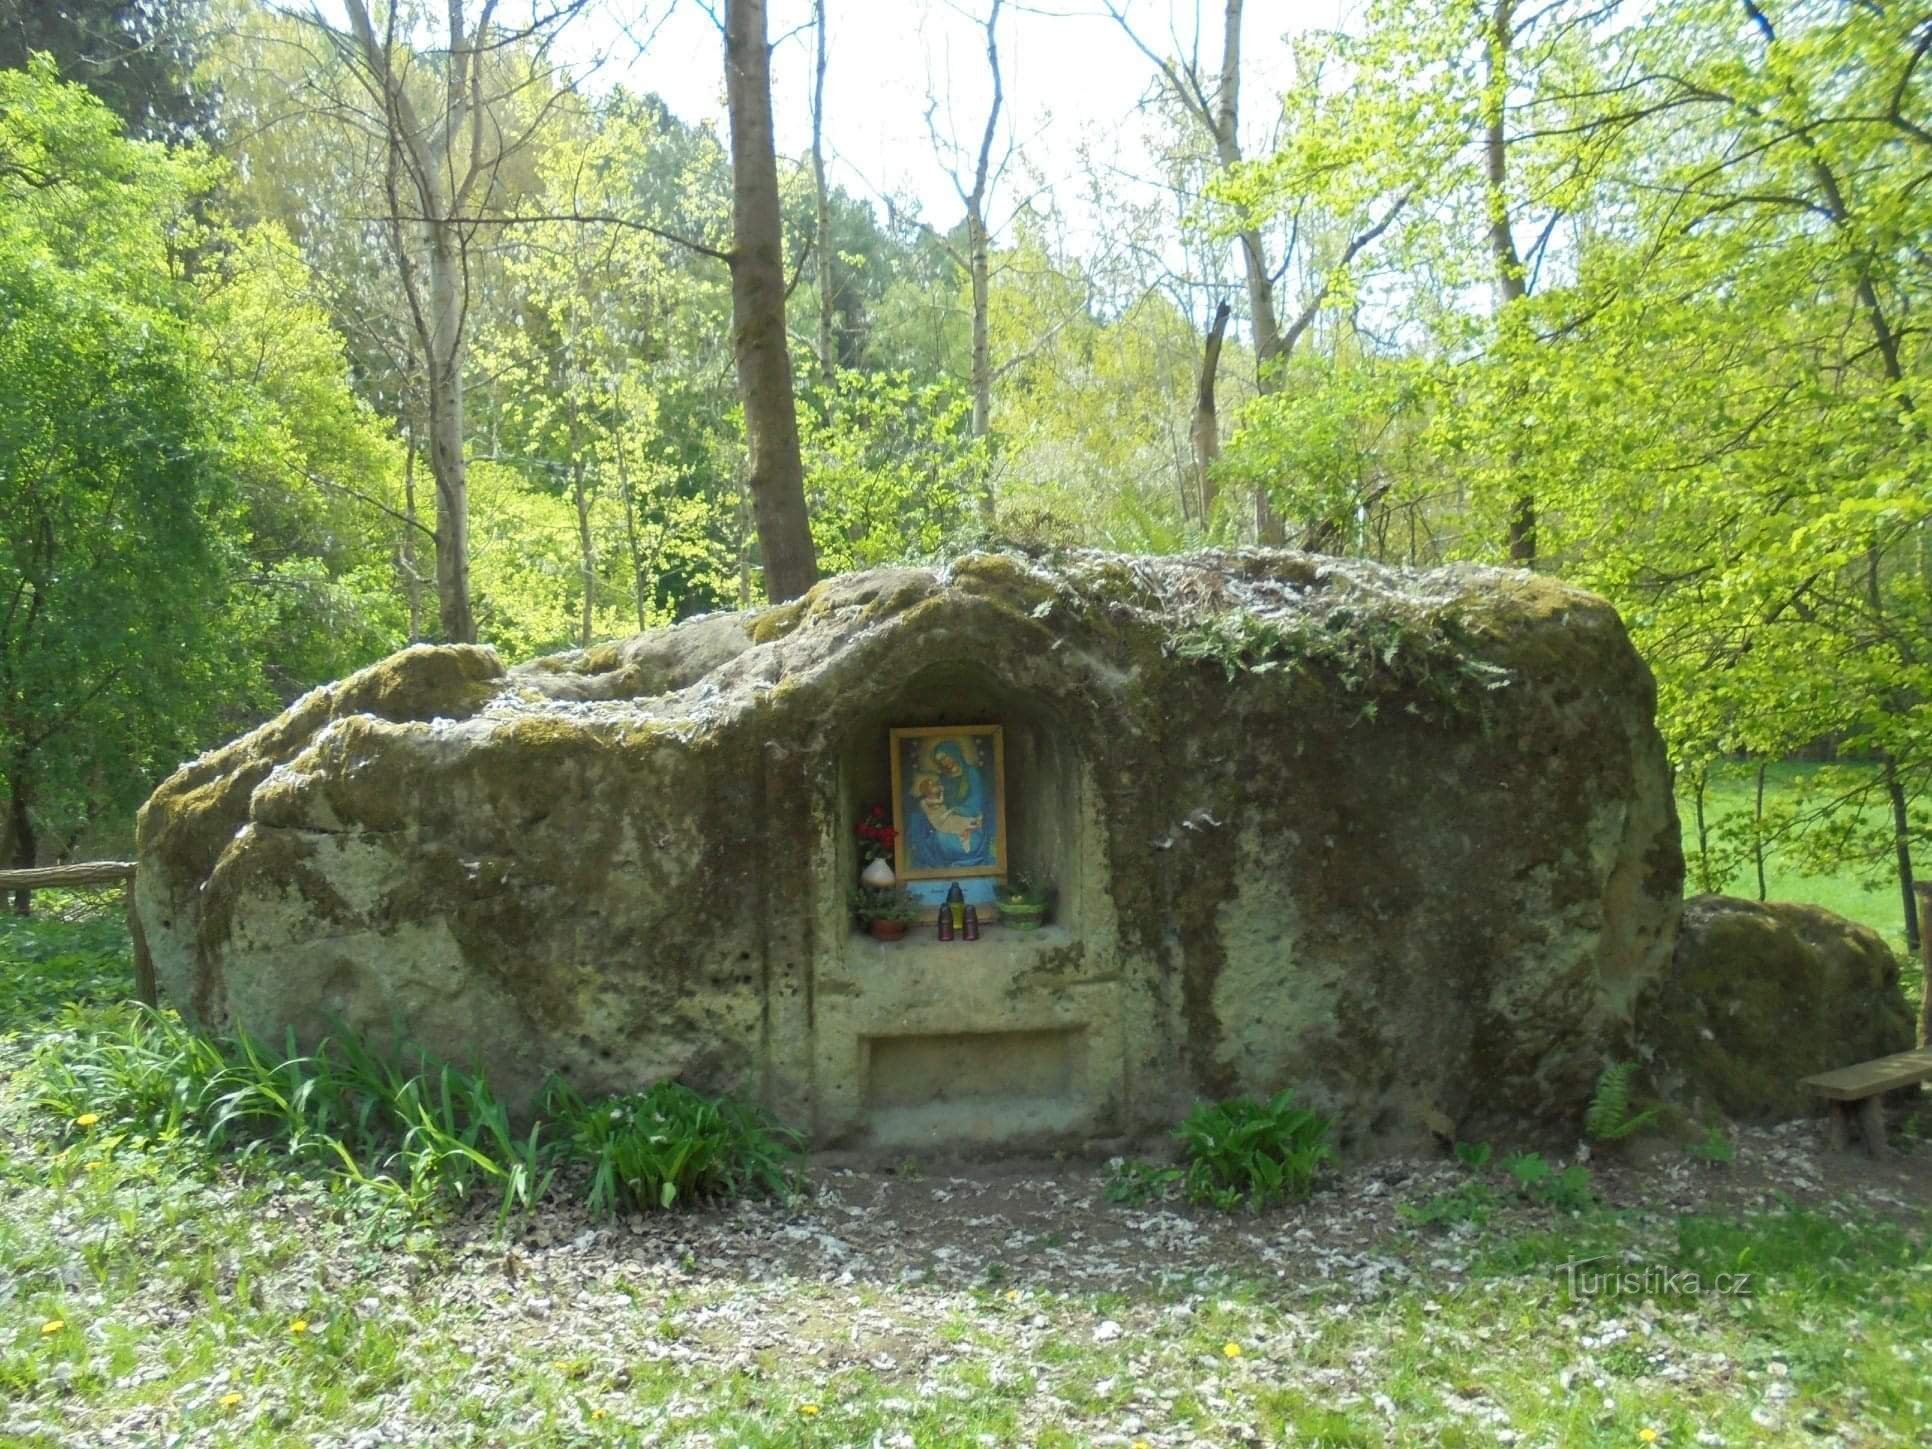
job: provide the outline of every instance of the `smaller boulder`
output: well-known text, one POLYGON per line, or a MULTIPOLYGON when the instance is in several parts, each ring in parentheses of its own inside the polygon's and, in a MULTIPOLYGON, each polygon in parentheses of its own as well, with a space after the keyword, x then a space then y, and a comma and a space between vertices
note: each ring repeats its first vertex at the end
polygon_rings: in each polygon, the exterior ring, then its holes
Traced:
POLYGON ((1798 1084, 1802 1078, 1913 1047, 1915 1026, 1900 987, 1898 959, 1878 932, 1814 905, 1703 896, 1687 900, 1671 966, 1642 993, 1636 1014, 1637 1043, 1659 1088, 1695 1110, 1714 1109, 1736 1120, 1781 1120, 1803 1115, 1815 1106, 1815 1098, 1798 1084))

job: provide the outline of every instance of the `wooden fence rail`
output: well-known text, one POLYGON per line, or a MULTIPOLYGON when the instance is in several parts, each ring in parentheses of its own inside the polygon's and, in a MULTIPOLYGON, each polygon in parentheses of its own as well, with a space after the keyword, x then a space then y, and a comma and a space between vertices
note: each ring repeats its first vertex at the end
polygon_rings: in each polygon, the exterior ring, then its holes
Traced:
POLYGON ((69 888, 121 884, 132 950, 135 991, 138 999, 150 1006, 158 1006, 158 994, 152 960, 135 907, 135 863, 107 861, 54 866, 0 872, 0 894, 51 888, 69 888))

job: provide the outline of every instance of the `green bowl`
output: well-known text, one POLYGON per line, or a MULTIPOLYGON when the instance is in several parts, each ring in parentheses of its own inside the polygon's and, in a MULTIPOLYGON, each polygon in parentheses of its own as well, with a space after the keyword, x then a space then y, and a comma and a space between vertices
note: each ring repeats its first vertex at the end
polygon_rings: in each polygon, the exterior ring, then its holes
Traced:
POLYGON ((1048 908, 1045 903, 1002 902, 998 903, 1002 923, 1016 930, 1036 930, 1041 928, 1048 908))

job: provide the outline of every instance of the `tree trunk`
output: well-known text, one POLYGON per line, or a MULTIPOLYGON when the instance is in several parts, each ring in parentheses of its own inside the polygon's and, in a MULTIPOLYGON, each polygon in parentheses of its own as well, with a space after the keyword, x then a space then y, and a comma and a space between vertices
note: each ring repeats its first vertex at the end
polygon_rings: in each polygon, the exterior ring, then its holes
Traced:
MULTIPOLYGON (((990 428, 991 372, 989 330, 989 251, 987 229, 977 203, 967 217, 972 304, 972 436, 985 437, 990 428)), ((985 501, 990 512, 990 493, 985 501)))
POLYGON ((1218 366, 1225 330, 1231 315, 1231 306, 1224 300, 1218 307, 1206 340, 1190 434, 1197 479, 1197 492, 1203 529, 1211 529, 1215 500, 1215 485, 1211 475, 1212 465, 1219 454, 1219 433, 1215 394, 1218 366))
POLYGON ((1708 780, 1708 768, 1700 767, 1696 776, 1693 788, 1694 819, 1698 845, 1697 862, 1698 891, 1709 894, 1717 889, 1710 870, 1709 849, 1709 832, 1706 811, 1706 799, 1708 780))
POLYGON ((477 638, 470 600, 467 537, 467 481, 463 448, 464 408, 461 283, 457 241, 448 223, 432 223, 429 252, 431 334, 428 340, 430 459, 437 492, 436 559, 441 632, 445 643, 472 643, 477 638))
POLYGON ((594 601, 596 574, 596 550, 591 526, 589 496, 585 484, 581 460, 573 459, 573 492, 578 524, 582 578, 582 602, 580 628, 580 647, 587 648, 592 644, 594 624, 594 601))
POLYGON ((406 422, 404 428, 405 453, 404 486, 404 524, 400 549, 400 562, 403 575, 408 621, 408 641, 413 644, 422 640, 422 577, 418 567, 416 534, 419 526, 415 473, 417 454, 417 442, 413 424, 406 422))
MULTIPOLYGON (((1239 234, 1250 308, 1250 324, 1256 361, 1257 391, 1264 396, 1278 392, 1280 385, 1278 362, 1284 350, 1275 303, 1274 284, 1259 231, 1251 229, 1239 234)), ((1240 57, 1243 0, 1226 0, 1224 15, 1224 45, 1219 90, 1212 125, 1218 158, 1224 170, 1232 170, 1242 162, 1239 134, 1240 57)), ((1285 524, 1274 509, 1264 486, 1257 486, 1253 502, 1257 543, 1278 548, 1286 543, 1285 524)))
POLYGON ((339 32, 315 10, 309 17, 360 70, 359 79, 381 105, 390 239, 413 330, 425 357, 429 463, 436 487, 436 577, 442 638, 449 642, 474 642, 476 633, 469 592, 463 378, 469 278, 462 226, 466 204, 486 175, 493 176, 501 157, 486 154, 488 97, 483 92, 484 57, 495 47, 487 29, 494 3, 486 3, 476 29, 470 29, 463 0, 446 0, 447 50, 437 122, 425 126, 395 56, 408 45, 399 36, 402 9, 391 5, 379 35, 365 0, 343 0, 350 32, 339 32), (426 254, 426 296, 417 258, 418 245, 426 254))
MULTIPOLYGON (((1905 936, 1908 950, 1919 950, 1921 943, 1910 844, 1910 823, 1907 798, 1894 761, 1888 756, 1883 763, 1884 780, 1893 818, 1896 867, 1905 917, 1905 936)), ((1928 990, 1932 990, 1932 982, 1928 982, 1928 990)))
POLYGON ((750 555, 750 541, 752 534, 752 506, 749 488, 742 477, 739 481, 737 506, 735 514, 736 557, 738 580, 738 606, 741 611, 751 607, 752 591, 752 567, 750 555))
MULTIPOLYGON (((25 761, 17 757, 8 775, 10 833, 11 837, 11 869, 32 869, 36 864, 37 842, 30 809, 30 773, 25 761)), ((32 890, 23 888, 14 894, 12 908, 15 915, 25 917, 31 914, 32 890)))
POLYGON ((749 489, 763 561, 767 597, 774 603, 797 597, 817 582, 817 565, 804 496, 802 466, 786 328, 780 204, 772 127, 766 0, 726 0, 726 85, 732 161, 734 240, 731 262, 734 355, 746 420, 749 489))
POLYGON ((1757 889, 1757 899, 1761 902, 1768 898, 1765 859, 1764 836, 1764 797, 1768 765, 1761 761, 1757 768, 1755 782, 1753 833, 1752 843, 1757 889))
MULTIPOLYGON (((989 234, 985 215, 991 178, 991 156, 1003 103, 1003 79, 997 44, 997 27, 1003 0, 993 0, 984 29, 992 97, 976 163, 973 188, 967 195, 968 263, 972 293, 972 437, 983 438, 989 434, 992 374, 989 332, 989 234)), ((982 515, 989 525, 994 518, 995 504, 990 477, 981 497, 982 515)))
POLYGON ((613 446, 619 472, 620 490, 625 509, 626 539, 629 552, 638 632, 646 630, 648 613, 645 575, 639 542, 636 503, 625 450, 621 396, 614 384, 612 402, 613 446))
POLYGON ((812 108, 812 159, 816 189, 815 254, 818 291, 818 317, 817 346, 821 368, 829 379, 837 364, 833 330, 833 275, 829 195, 823 156, 823 113, 827 64, 826 0, 815 0, 816 62, 812 108))
MULTIPOLYGON (((1505 188, 1507 176, 1507 149, 1505 122, 1508 81, 1508 59, 1513 40, 1513 0, 1495 0, 1485 52, 1486 81, 1483 99, 1489 240, 1494 265, 1499 329, 1508 310, 1526 295, 1524 272, 1514 241, 1505 188)), ((1511 560, 1524 568, 1534 566, 1537 554, 1536 504, 1533 494, 1524 489, 1512 502, 1508 527, 1508 549, 1511 560)), ((1520 460, 1512 452, 1509 461, 1513 474, 1520 460)))

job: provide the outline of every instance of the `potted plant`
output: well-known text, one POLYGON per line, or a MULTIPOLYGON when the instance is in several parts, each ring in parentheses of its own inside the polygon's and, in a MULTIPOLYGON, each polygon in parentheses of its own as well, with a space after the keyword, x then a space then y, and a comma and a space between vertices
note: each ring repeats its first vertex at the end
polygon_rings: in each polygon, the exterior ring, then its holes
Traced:
POLYGON ((1017 872, 994 888, 1002 924, 1021 930, 1036 930, 1043 925, 1052 903, 1053 887, 1050 881, 1035 878, 1024 872, 1017 872))
POLYGON ((924 909, 895 888, 880 889, 862 886, 851 894, 851 906, 854 914, 871 935, 880 940, 893 941, 903 938, 914 921, 920 917, 924 909))

